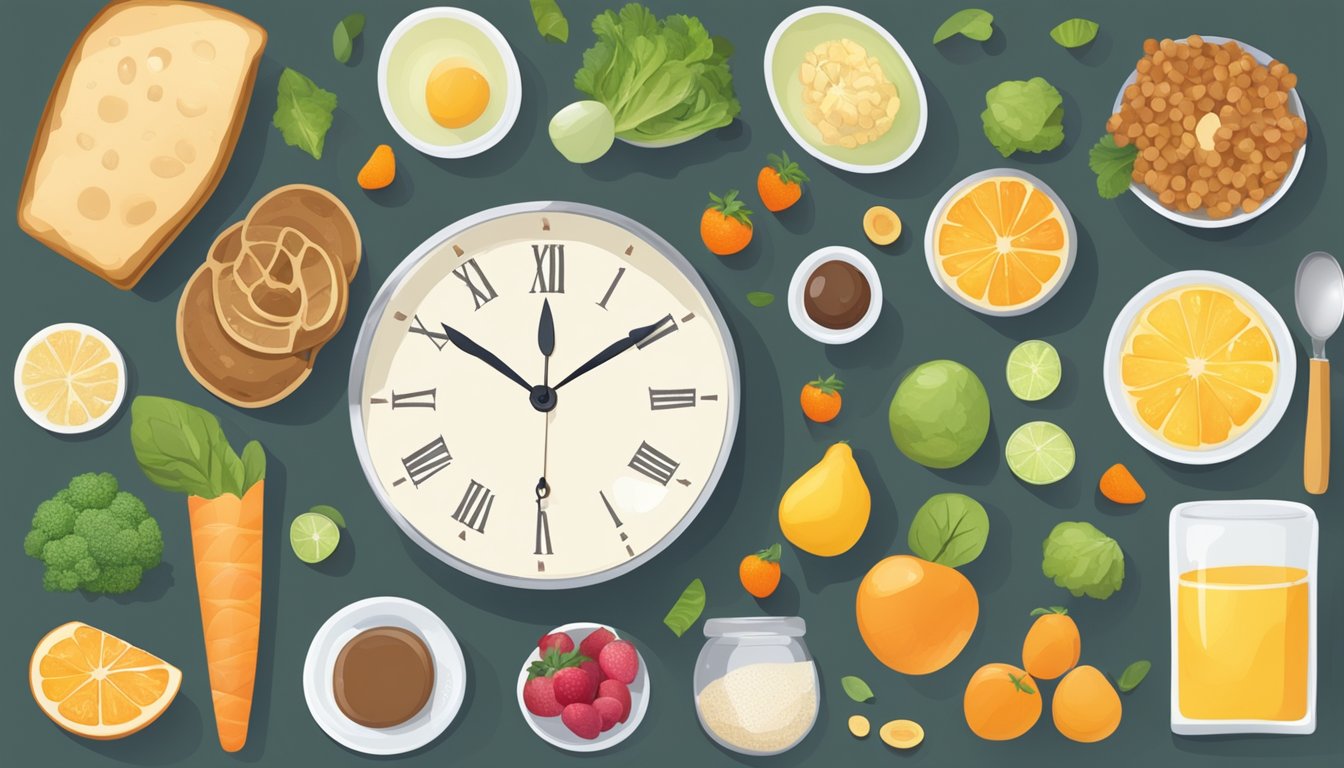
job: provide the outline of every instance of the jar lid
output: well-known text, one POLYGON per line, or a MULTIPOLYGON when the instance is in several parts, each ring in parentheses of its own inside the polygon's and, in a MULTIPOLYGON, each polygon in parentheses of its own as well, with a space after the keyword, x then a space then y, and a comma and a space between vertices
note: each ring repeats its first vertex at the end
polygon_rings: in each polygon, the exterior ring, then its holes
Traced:
POLYGON ((802 617, 786 617, 759 616, 751 617, 716 618, 707 620, 704 626, 705 637, 768 635, 792 637, 800 637, 806 634, 806 623, 802 617))

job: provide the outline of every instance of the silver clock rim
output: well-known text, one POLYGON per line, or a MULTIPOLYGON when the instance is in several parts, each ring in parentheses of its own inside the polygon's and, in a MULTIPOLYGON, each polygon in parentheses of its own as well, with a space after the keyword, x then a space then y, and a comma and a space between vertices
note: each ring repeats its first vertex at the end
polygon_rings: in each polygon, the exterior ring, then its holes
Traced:
POLYGON ((670 243, 648 227, 620 213, 588 204, 560 201, 533 201, 494 207, 466 216, 432 234, 411 252, 388 276, 369 305, 353 350, 347 398, 354 446, 367 483, 382 507, 403 533, 423 550, 458 571, 487 582, 512 587, 537 590, 558 590, 591 586, 623 576, 650 561, 677 540, 697 518, 716 488, 730 456, 739 424, 740 373, 735 343, 722 313, 708 287, 689 261, 670 243), (471 228, 496 219, 519 214, 546 212, 569 213, 591 217, 621 227, 644 240, 681 272, 703 298, 721 335, 729 379, 728 422, 717 460, 704 487, 682 519, 650 548, 621 564, 590 574, 562 579, 533 579, 504 574, 478 567, 447 552, 419 532, 392 503, 372 466, 362 420, 362 390, 373 336, 393 295, 416 266, 448 239, 471 228))

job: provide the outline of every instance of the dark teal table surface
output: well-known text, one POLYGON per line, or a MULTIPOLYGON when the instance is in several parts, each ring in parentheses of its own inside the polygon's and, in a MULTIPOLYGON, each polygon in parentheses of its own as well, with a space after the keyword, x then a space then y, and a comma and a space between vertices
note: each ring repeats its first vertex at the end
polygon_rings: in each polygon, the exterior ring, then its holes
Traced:
MULTIPOLYGON (((589 167, 569 165, 551 147, 545 127, 554 111, 580 96, 571 85, 596 12, 620 3, 562 0, 573 30, 568 45, 547 44, 538 37, 525 0, 463 2, 496 24, 513 46, 524 82, 522 110, 510 135, 484 155, 452 162, 425 157, 399 141, 377 105, 376 57, 390 28, 424 1, 220 0, 268 28, 269 42, 238 149, 214 196, 132 293, 119 292, 23 235, 10 216, 3 223, 0 350, 13 357, 33 331, 61 320, 92 323, 118 342, 131 368, 131 393, 175 396, 217 412, 232 438, 259 438, 270 452, 261 659, 248 746, 232 757, 218 749, 205 669, 185 504, 143 478, 130 451, 126 411, 94 436, 61 439, 28 422, 11 395, 0 397, 0 449, 5 505, 0 545, 6 614, 0 622, 0 741, 7 766, 356 765, 368 760, 328 740, 307 713, 299 679, 309 640, 327 616, 353 600, 390 593, 419 601, 443 617, 464 647, 470 678, 464 710, 441 739, 396 762, 407 765, 1094 765, 1328 764, 1344 755, 1344 598, 1339 560, 1344 469, 1337 457, 1332 492, 1309 498, 1300 483, 1306 365, 1283 423, 1264 443, 1229 463, 1201 469, 1159 461, 1128 438, 1106 405, 1101 376, 1103 343, 1118 310, 1139 288, 1161 275, 1191 267, 1224 271, 1263 292, 1306 346, 1293 309, 1292 280, 1299 257, 1319 248, 1344 256, 1344 184, 1328 163, 1344 142, 1342 5, 1331 0, 1067 2, 980 0, 996 16, 994 37, 984 45, 961 39, 932 47, 931 33, 956 4, 845 0, 886 26, 908 51, 928 91, 928 133, 916 156, 895 171, 869 177, 834 171, 794 147, 768 103, 760 60, 771 29, 804 2, 649 0, 656 12, 690 12, 737 45, 732 64, 743 113, 735 124, 675 149, 641 150, 620 146, 589 167), (472 580, 418 550, 380 509, 357 466, 344 399, 351 350, 362 314, 382 280, 425 236, 486 206, 538 199, 572 200, 608 207, 646 223, 678 247, 703 274, 734 332, 742 369, 742 418, 731 461, 712 501, 680 540, 644 567, 612 583, 561 593, 522 592, 472 580), (1277 498, 1307 502, 1320 516, 1318 731, 1307 737, 1180 738, 1169 733, 1167 517, 1174 503, 1204 498, 1277 498), (1193 33, 1231 35, 1284 58, 1299 75, 1311 135, 1305 166, 1285 200, 1250 225, 1204 233, 1159 218, 1133 197, 1099 200, 1086 157, 1145 38, 1193 33), (363 233, 367 258, 355 280, 349 319, 298 393, 270 408, 249 412, 224 405, 198 387, 179 360, 173 329, 177 297, 216 234, 268 190, 293 181, 323 185, 348 203, 363 233), (1003 165, 1039 175, 1065 199, 1078 225, 1078 263, 1056 299, 1021 319, 991 319, 965 310, 933 286, 921 240, 930 209, 951 184, 973 172, 1003 165), (801 614, 821 673, 823 706, 811 737, 783 757, 745 760, 716 748, 697 725, 689 680, 703 640, 697 629, 678 640, 660 621, 683 586, 697 576, 707 584, 707 616, 801 614), (891 673, 869 654, 855 629, 853 600, 861 575, 886 554, 903 552, 910 519, 928 495, 950 489, 971 493, 986 505, 993 525, 985 554, 963 570, 979 591, 981 615, 972 640, 954 664, 925 678, 891 673), (1083 660, 1115 675, 1137 657, 1154 661, 1148 681, 1124 699, 1124 720, 1115 735, 1097 746, 1069 743, 1044 718, 1028 736, 1011 743, 981 742, 963 723, 960 693, 981 663, 1016 661, 1033 606, 1067 604, 1083 632, 1083 660), (513 695, 519 660, 540 632, 577 618, 609 622, 636 638, 656 687, 647 720, 625 744, 607 753, 577 757, 548 748, 523 724, 513 695), (69 736, 43 717, 27 692, 27 659, 47 629, 75 618, 131 639, 183 668, 182 692, 160 722, 128 739, 102 743, 69 736), (39 566, 20 549, 32 509, 77 472, 112 471, 147 502, 165 530, 165 561, 135 593, 116 598, 42 593, 39 566), (780 539, 775 508, 783 489, 839 439, 851 440, 873 496, 873 520, 854 551, 825 561, 785 547, 783 584, 775 596, 757 603, 736 584, 740 556, 780 539), (929 471, 902 457, 888 435, 886 407, 902 372, 924 360, 954 358, 978 371, 990 393, 994 423, 981 453, 954 471, 929 471), (784 295, 795 263, 826 243, 852 246, 871 256, 884 282, 885 306, 874 332, 848 346, 823 348, 791 325, 784 302, 759 310, 744 300, 753 289, 784 295), (801 205, 777 217, 761 210, 750 249, 726 260, 707 254, 696 233, 707 192, 737 187, 754 203, 754 179, 767 153, 784 149, 813 177, 801 205), (978 116, 989 86, 1042 74, 1064 94, 1066 141, 1056 152, 1003 160, 984 138, 978 116), (1089 520, 1118 540, 1127 553, 1125 587, 1109 600, 1072 599, 1040 573, 1040 542, 1056 522, 1089 520), (278 74, 287 65, 305 73, 341 100, 320 162, 287 145, 270 123, 278 74), (1078 466, 1063 483, 1032 489, 1015 480, 1001 458, 1002 443, 1019 423, 1040 418, 1057 421, 1075 438, 1078 466), (1065 360, 1062 390, 1038 405, 1010 395, 1001 370, 1015 342, 1047 338, 1065 360), (316 568, 297 561, 285 541, 288 519, 318 502, 340 506, 350 527, 333 561, 316 568), (928 732, 922 747, 902 754, 847 734, 844 721, 852 714, 918 720, 928 732), (796 403, 802 383, 835 370, 848 383, 843 414, 828 426, 805 423, 796 403), (1095 491, 1100 472, 1116 461, 1127 463, 1149 491, 1148 502, 1133 509, 1110 506, 1095 491), (398 152, 398 180, 384 195, 361 192, 354 178, 373 145, 387 142, 398 152), (898 211, 907 230, 894 247, 876 249, 862 237, 861 211, 879 202, 898 211), (1074 14, 1100 22, 1100 37, 1077 54, 1053 44, 1047 30, 1074 14), (369 15, 350 66, 332 60, 329 31, 354 9, 369 15), (873 703, 853 704, 838 685, 846 673, 864 677, 878 694, 873 703)), ((5 1, 0 209, 12 211, 43 103, 68 48, 101 0, 5 1)), ((1334 397, 1344 403, 1344 377, 1335 376, 1334 397)))

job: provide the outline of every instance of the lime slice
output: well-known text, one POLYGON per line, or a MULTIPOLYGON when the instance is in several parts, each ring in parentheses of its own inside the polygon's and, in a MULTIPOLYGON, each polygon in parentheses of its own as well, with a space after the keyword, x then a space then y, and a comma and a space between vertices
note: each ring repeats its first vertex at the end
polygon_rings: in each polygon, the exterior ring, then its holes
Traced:
POLYGON ((1010 391, 1018 398, 1025 401, 1038 401, 1048 396, 1055 391, 1061 380, 1061 362, 1057 351, 1053 346, 1043 340, 1030 340, 1022 343, 1013 349, 1008 358, 1006 370, 1007 381, 1010 391))
POLYGON ((317 563, 323 561, 333 553, 337 546, 340 538, 340 531, 336 524, 325 515, 314 512, 307 512, 296 517, 291 525, 290 534, 290 543, 297 557, 305 563, 317 563))
POLYGON ((1024 424, 1012 433, 1007 442, 1005 452, 1006 462, 1013 473, 1024 482, 1036 485, 1046 485, 1063 479, 1072 471, 1075 461, 1075 449, 1067 433, 1057 425, 1042 420, 1024 424))

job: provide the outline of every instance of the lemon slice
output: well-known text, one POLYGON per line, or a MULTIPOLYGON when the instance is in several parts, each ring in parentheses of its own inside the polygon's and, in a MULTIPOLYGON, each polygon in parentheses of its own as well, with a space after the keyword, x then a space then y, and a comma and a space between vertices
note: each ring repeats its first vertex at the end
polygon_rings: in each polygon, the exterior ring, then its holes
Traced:
POLYGON ((36 334, 24 345, 15 366, 15 389, 21 407, 30 419, 49 431, 66 434, 89 432, 105 424, 121 406, 126 390, 125 363, 120 351, 106 335, 90 326, 74 323, 62 323, 47 327, 36 334))
POLYGON ((1040 340, 1030 340, 1020 344, 1012 350, 1007 361, 1006 374, 1009 389, 1018 398, 1025 401, 1037 401, 1043 399, 1053 393, 1061 382, 1062 369, 1060 357, 1056 349, 1047 342, 1040 340))
POLYGON ((303 562, 312 564, 323 561, 335 551, 340 539, 340 532, 335 522, 321 512, 308 512, 297 516, 291 525, 290 534, 291 545, 296 555, 303 562))
POLYGON ((1037 421, 1024 424, 1012 433, 1007 442, 1005 452, 1006 462, 1013 473, 1024 482, 1035 485, 1047 485, 1063 479, 1072 471, 1075 463, 1075 451, 1072 441, 1064 430, 1051 422, 1037 421))

